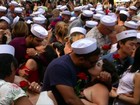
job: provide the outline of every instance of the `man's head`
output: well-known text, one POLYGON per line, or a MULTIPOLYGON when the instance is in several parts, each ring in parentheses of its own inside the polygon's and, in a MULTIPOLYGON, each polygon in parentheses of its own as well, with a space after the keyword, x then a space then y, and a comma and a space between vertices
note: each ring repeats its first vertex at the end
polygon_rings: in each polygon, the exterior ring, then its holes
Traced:
POLYGON ((135 51, 137 42, 137 31, 135 30, 126 30, 128 31, 124 31, 116 35, 118 44, 117 45, 118 50, 120 50, 125 54, 128 56, 131 56, 134 51, 135 51))
POLYGON ((23 9, 20 7, 16 7, 15 6, 14 11, 12 15, 13 19, 14 18, 17 16, 22 17, 22 15, 23 9))
POLYGON ((85 24, 87 20, 91 20, 93 15, 93 12, 89 10, 83 10, 82 14, 81 15, 81 19, 84 23, 85 24))
POLYGON ((136 15, 137 11, 137 7, 133 6, 130 6, 129 9, 129 13, 131 16, 136 15))
POLYGON ((26 37, 27 41, 26 39, 27 43, 26 41, 28 47, 32 47, 30 48, 34 47, 33 48, 42 44, 42 41, 47 37, 48 33, 46 29, 40 25, 36 24, 35 24, 31 26, 31 30, 29 31, 31 31, 31 35, 30 35, 26 37))
POLYGON ((114 31, 114 27, 116 24, 116 18, 109 16, 105 16, 100 19, 100 23, 98 27, 99 30, 101 34, 105 35, 109 35, 110 34, 114 31))
POLYGON ((3 6, 0 6, 0 17, 5 16, 7 12, 7 8, 3 6))
POLYGON ((71 12, 67 10, 66 10, 62 12, 62 18, 65 23, 69 23, 71 16, 71 12))
POLYGON ((92 39, 84 38, 82 39, 81 39, 77 41, 76 41, 71 45, 72 49, 73 50, 72 55, 74 55, 75 62, 74 60, 74 62, 76 65, 77 66, 88 69, 94 66, 98 60, 100 54, 100 50, 97 46, 97 42, 96 39, 92 39))
POLYGON ((129 13, 127 11, 123 10, 121 10, 119 14, 119 20, 125 22, 129 16, 129 13))

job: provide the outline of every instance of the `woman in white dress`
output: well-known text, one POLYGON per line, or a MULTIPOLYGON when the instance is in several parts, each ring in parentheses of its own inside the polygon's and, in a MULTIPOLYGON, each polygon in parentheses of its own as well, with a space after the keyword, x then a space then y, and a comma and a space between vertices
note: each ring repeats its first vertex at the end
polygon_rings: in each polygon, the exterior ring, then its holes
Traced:
POLYGON ((114 102, 114 105, 140 105, 140 47, 138 47, 135 53, 134 60, 134 62, 122 76, 119 82, 119 85, 117 89, 113 88, 110 94, 111 96, 116 98, 114 102))

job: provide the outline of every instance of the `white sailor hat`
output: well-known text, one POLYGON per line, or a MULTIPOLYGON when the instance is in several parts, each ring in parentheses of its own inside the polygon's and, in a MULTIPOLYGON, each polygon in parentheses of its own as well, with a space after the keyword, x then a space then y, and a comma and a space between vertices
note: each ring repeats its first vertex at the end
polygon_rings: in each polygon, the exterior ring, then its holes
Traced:
POLYGON ((40 14, 44 14, 45 13, 45 9, 41 6, 37 8, 39 9, 37 10, 40 14))
POLYGON ((86 29, 82 27, 73 27, 72 29, 71 27, 70 34, 70 35, 76 32, 83 33, 81 34, 86 35, 86 29))
POLYGON ((9 25, 11 23, 10 19, 8 17, 4 16, 3 15, 0 19, 5 20, 9 25))
POLYGON ((29 18, 26 22, 28 24, 34 23, 33 22, 33 20, 32 22, 29 18))
POLYGON ((74 11, 81 11, 81 7, 74 7, 74 11))
POLYGON ((67 10, 65 10, 60 13, 63 15, 67 15, 71 16, 71 12, 67 10))
POLYGON ((91 11, 94 11, 96 9, 94 8, 90 8, 91 11))
POLYGON ((138 26, 140 26, 140 20, 137 22, 138 26))
POLYGON ((128 18, 130 15, 127 11, 123 10, 121 10, 119 14, 123 14, 127 16, 128 18))
POLYGON ((96 11, 97 14, 100 14, 105 15, 105 12, 103 11, 96 11))
POLYGON ((115 9, 118 11, 122 10, 126 10, 126 7, 122 6, 118 7, 115 9))
POLYGON ((63 11, 67 9, 67 6, 65 5, 59 8, 61 9, 59 10, 63 11))
POLYGON ((15 24, 19 21, 20 17, 18 16, 16 16, 13 20, 12 26, 13 28, 15 24))
POLYGON ((15 7, 14 9, 14 13, 22 13, 23 9, 19 7, 15 7))
POLYGON ((93 16, 93 12, 89 10, 83 10, 82 15, 86 17, 92 17, 93 16))
POLYGON ((116 19, 117 21, 117 15, 115 13, 111 12, 112 13, 108 13, 108 15, 116 19))
POLYGON ((16 1, 12 1, 8 4, 11 5, 18 6, 18 3, 16 1))
POLYGON ((89 3, 88 6, 89 8, 93 7, 93 5, 89 3))
POLYGON ((58 5, 57 4, 56 9, 60 9, 62 6, 63 5, 58 5))
POLYGON ((136 11, 137 9, 137 7, 135 6, 130 6, 129 9, 134 10, 136 11))
POLYGON ((97 43, 96 39, 92 38, 84 38, 79 40, 78 40, 72 43, 71 47, 72 47, 74 53, 77 54, 88 54, 96 50, 97 48, 97 43))
POLYGON ((129 27, 127 28, 137 29, 138 28, 138 24, 136 22, 132 21, 125 21, 124 26, 129 27))
POLYGON ((88 10, 89 6, 88 8, 88 5, 84 5, 82 8, 82 10, 88 10))
POLYGON ((127 30, 125 31, 124 31, 116 35, 117 41, 118 41, 131 37, 137 37, 137 31, 135 30, 127 30))
POLYGON ((91 21, 86 21, 86 22, 85 26, 91 28, 92 28, 98 25, 98 22, 90 20, 91 21))
POLYGON ((93 19, 99 20, 104 16, 102 14, 93 14, 93 19))
POLYGON ((46 18, 42 17, 33 17, 33 22, 36 24, 44 24, 46 20, 46 18))
POLYGON ((15 48, 13 46, 5 44, 1 44, 0 47, 0 54, 10 54, 14 56, 15 54, 15 48))
POLYGON ((7 8, 3 6, 0 6, 0 12, 6 12, 7 8))
POLYGON ((103 8, 101 7, 99 7, 94 10, 98 11, 103 11, 103 8))
POLYGON ((70 18, 70 22, 74 21, 76 18, 77 20, 77 18, 73 16, 73 17, 70 18))
POLYGON ((34 24, 31 26, 31 30, 32 34, 39 38, 43 39, 47 37, 48 33, 48 32, 45 28, 40 25, 36 24, 34 24))
POLYGON ((137 42, 140 43, 140 33, 137 33, 137 42))
POLYGON ((101 23, 106 26, 114 26, 116 23, 116 18, 110 16, 104 15, 106 16, 103 16, 100 20, 101 23))

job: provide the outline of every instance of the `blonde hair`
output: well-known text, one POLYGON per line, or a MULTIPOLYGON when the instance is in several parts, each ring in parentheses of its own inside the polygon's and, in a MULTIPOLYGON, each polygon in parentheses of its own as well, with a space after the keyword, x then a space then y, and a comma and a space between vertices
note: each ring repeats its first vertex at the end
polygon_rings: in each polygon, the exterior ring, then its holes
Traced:
POLYGON ((55 27, 55 35, 62 38, 63 39, 67 36, 68 32, 68 25, 64 22, 60 21, 62 22, 58 22, 55 27))
POLYGON ((60 11, 56 9, 55 9, 52 11, 53 17, 58 17, 60 13, 60 11))
POLYGON ((12 33, 13 37, 23 37, 28 35, 29 34, 29 30, 27 24, 25 22, 21 21, 17 22, 19 23, 16 23, 12 30, 12 33))

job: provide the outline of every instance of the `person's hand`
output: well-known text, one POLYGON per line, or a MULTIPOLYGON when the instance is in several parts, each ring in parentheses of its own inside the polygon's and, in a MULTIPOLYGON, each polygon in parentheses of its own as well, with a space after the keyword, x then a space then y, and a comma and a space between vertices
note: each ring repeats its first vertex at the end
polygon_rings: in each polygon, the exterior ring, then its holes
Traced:
POLYGON ((19 76, 23 77, 23 78, 27 79, 29 75, 29 70, 24 69, 26 70, 22 69, 20 69, 18 72, 19 76))
POLYGON ((40 93, 41 89, 41 87, 38 83, 34 82, 32 82, 29 87, 28 89, 33 92, 38 93, 40 93))
POLYGON ((38 53, 37 52, 34 48, 28 48, 26 51, 26 53, 30 56, 34 56, 38 53))
POLYGON ((111 92, 110 90, 109 96, 115 98, 117 97, 117 93, 116 92, 117 88, 113 87, 112 86, 111 92))
POLYGON ((71 53, 72 52, 72 48, 70 47, 70 43, 68 42, 66 42, 64 49, 64 53, 67 54, 71 53))
POLYGON ((98 78, 103 81, 106 82, 111 82, 111 74, 105 71, 103 71, 99 73, 101 74, 96 78, 98 78))
POLYGON ((24 78, 20 76, 15 76, 14 81, 14 83, 18 85, 19 86, 20 86, 20 82, 23 81, 27 81, 27 82, 29 81, 24 78))
POLYGON ((34 48, 38 51, 37 52, 41 53, 45 52, 44 48, 45 50, 45 46, 41 45, 34 48))

